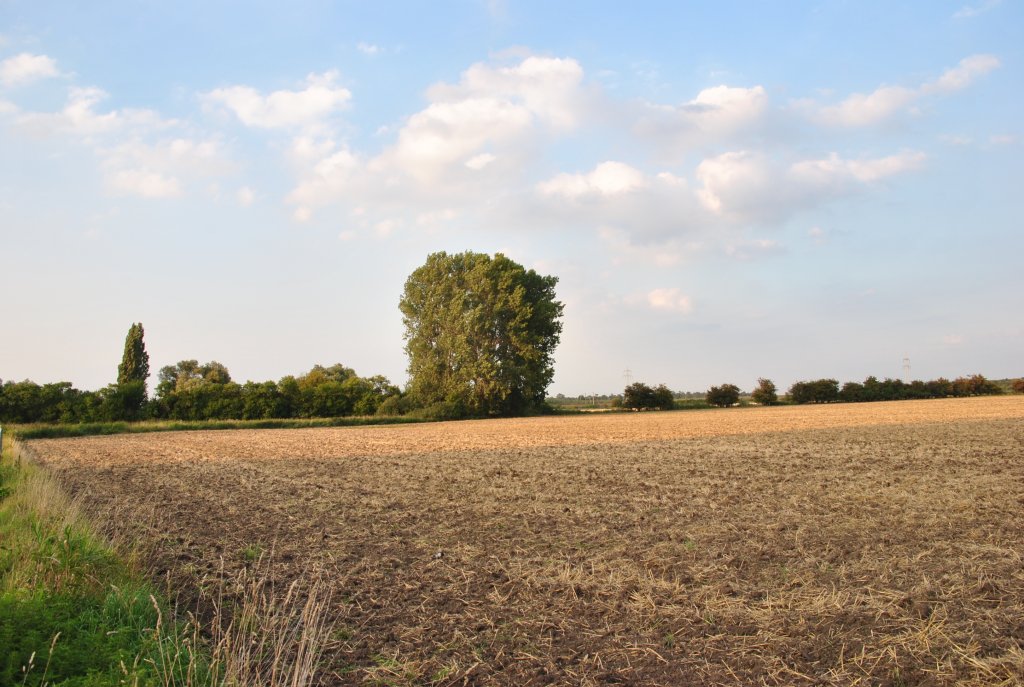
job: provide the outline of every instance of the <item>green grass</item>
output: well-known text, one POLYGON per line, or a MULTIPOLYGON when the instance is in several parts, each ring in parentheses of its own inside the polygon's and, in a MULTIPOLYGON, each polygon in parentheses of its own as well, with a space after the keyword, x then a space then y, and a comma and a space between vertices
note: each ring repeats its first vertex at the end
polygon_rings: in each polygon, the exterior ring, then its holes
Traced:
POLYGON ((4 425, 5 431, 9 430, 19 438, 24 440, 132 433, 171 431, 296 428, 383 425, 425 422, 431 420, 405 416, 355 416, 350 417, 293 419, 229 420, 183 421, 174 420, 131 422, 108 422, 65 424, 38 424, 4 425))
POLYGON ((166 685, 192 682, 182 671, 195 669, 202 660, 188 655, 178 669, 168 668, 174 655, 182 662, 182 649, 189 641, 181 632, 161 626, 167 607, 160 608, 155 590, 118 557, 116 553, 95 535, 45 471, 28 464, 15 463, 7 450, 0 459, 0 583, 0 687, 11 685, 70 687, 98 687, 108 685, 166 685))

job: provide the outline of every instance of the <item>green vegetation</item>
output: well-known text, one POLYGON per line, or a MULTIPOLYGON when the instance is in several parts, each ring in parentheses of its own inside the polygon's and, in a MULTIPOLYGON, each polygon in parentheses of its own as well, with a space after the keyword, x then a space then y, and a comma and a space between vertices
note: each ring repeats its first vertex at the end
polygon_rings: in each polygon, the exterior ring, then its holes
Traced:
POLYGON ((626 387, 623 395, 622 406, 629 409, 641 410, 654 409, 671 410, 674 406, 674 399, 672 391, 662 384, 655 388, 640 382, 636 382, 626 387))
POLYGON ((414 405, 433 417, 454 417, 527 414, 543 410, 546 389, 553 378, 553 352, 560 339, 563 305, 555 299, 556 277, 538 275, 500 254, 493 256, 469 252, 450 255, 441 251, 433 254, 407 278, 400 306, 403 317, 410 378, 408 393, 414 405))
POLYGON ((100 541, 45 472, 29 465, 13 462, 7 450, 0 461, 0 673, 0 685, 50 685, 64 687, 95 687, 126 684, 151 685, 185 684, 188 670, 194 679, 203 674, 202 661, 190 653, 187 640, 179 629, 162 627, 162 618, 167 616, 152 587, 121 562, 111 548, 100 541), (177 668, 166 660, 176 656, 177 668))
POLYGON ((735 385, 726 383, 720 386, 714 386, 710 387, 706 394, 706 402, 710 405, 717 407, 727 407, 735 405, 739 402, 740 389, 735 385))
POLYGON ((114 422, 82 423, 75 424, 49 423, 24 424, 9 427, 17 437, 25 440, 130 433, 141 433, 171 431, 253 429, 272 429, 400 424, 423 422, 428 420, 411 416, 357 416, 351 417, 251 420, 221 420, 114 422))
POLYGON ((776 385, 770 379, 758 378, 758 385, 751 394, 751 399, 753 402, 763 406, 778 404, 778 398, 776 385))
POLYGON ((840 388, 837 380, 829 379, 793 383, 787 394, 792 403, 864 402, 992 395, 1003 394, 1005 389, 977 373, 969 377, 960 377, 952 381, 942 378, 926 382, 916 380, 906 383, 901 380, 890 379, 880 380, 873 376, 868 377, 863 383, 847 382, 840 388))

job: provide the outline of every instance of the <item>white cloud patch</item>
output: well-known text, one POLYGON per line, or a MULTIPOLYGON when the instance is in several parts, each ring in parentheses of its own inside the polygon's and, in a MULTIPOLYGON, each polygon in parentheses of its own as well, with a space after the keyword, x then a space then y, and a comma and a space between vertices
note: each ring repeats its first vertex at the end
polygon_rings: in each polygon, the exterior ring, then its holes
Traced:
POLYGON ((135 140, 97 149, 107 186, 117 194, 137 195, 146 198, 171 198, 184 195, 184 179, 199 179, 225 172, 230 168, 220 149, 220 145, 215 140, 195 140, 187 138, 175 138, 154 142, 135 140))
POLYGON ((380 51, 380 47, 372 43, 364 42, 359 42, 356 47, 358 51, 364 54, 364 55, 373 56, 377 55, 380 51))
POLYGON ((148 169, 122 169, 111 172, 107 178, 108 186, 117 194, 135 195, 151 199, 179 197, 182 193, 181 183, 176 179, 148 169))
POLYGON ((836 105, 820 106, 810 100, 797 105, 809 110, 814 118, 827 125, 843 127, 860 127, 876 124, 889 119, 901 112, 913 111, 916 104, 925 96, 949 94, 968 87, 980 77, 1001 66, 1000 60, 993 55, 979 54, 964 58, 957 66, 947 70, 935 80, 924 83, 917 87, 883 86, 868 94, 853 93, 836 105))
POLYGON ((646 301, 649 307, 654 310, 686 314, 692 312, 693 308, 692 300, 689 296, 685 295, 677 288, 658 288, 647 293, 646 297, 646 301))
POLYGON ((737 260, 748 261, 763 257, 780 254, 784 252, 782 245, 777 241, 770 239, 757 239, 755 240, 738 240, 728 243, 725 248, 726 255, 737 260))
POLYGON ((683 105, 675 106, 647 103, 639 115, 634 127, 639 135, 684 148, 719 142, 753 127, 762 121, 768 110, 769 99, 763 86, 748 88, 721 85, 703 90, 693 99, 683 105))
POLYGON ((13 87, 25 85, 43 79, 56 77, 60 75, 55 60, 45 55, 36 55, 29 53, 21 53, 0 62, 0 85, 7 87, 13 87))
POLYGON ((242 123, 250 127, 267 129, 284 128, 320 128, 341 111, 346 109, 351 99, 351 92, 336 83, 339 75, 336 71, 308 75, 301 90, 279 90, 264 94, 252 87, 239 85, 216 89, 204 95, 204 100, 209 106, 223 107, 234 114, 242 123))
POLYGON ((561 174, 550 180, 539 184, 537 189, 544 196, 561 196, 568 199, 576 199, 592 195, 611 196, 632 192, 645 186, 644 176, 639 170, 620 162, 608 161, 600 164, 588 174, 561 174))
POLYGON ((488 153, 482 153, 472 157, 465 162, 466 167, 473 170, 480 170, 492 163, 497 159, 495 155, 488 153))
POLYGON ((254 190, 247 186, 242 186, 236 193, 236 201, 240 207, 250 207, 255 200, 256 196, 254 190))
POLYGON ((397 143, 374 161, 372 168, 378 171, 392 171, 410 176, 422 183, 432 183, 456 165, 482 154, 484 148, 507 149, 537 134, 538 130, 565 131, 576 126, 582 111, 582 69, 576 60, 530 56, 513 66, 474 65, 463 73, 458 84, 436 84, 428 90, 429 106, 409 117, 399 131, 397 143))
POLYGON ((1002 4, 1002 0, 986 0, 978 4, 970 5, 965 5, 953 14, 953 19, 961 20, 974 18, 988 12, 1002 4))
POLYGON ((980 54, 967 57, 959 62, 958 66, 945 71, 939 78, 922 86, 920 90, 922 94, 941 93, 951 93, 968 87, 978 78, 985 75, 1001 66, 1000 60, 993 55, 985 54, 980 54))
MULTIPOLYGON (((290 155, 300 178, 287 201, 311 211, 332 204, 368 206, 378 222, 402 214, 404 227, 415 225, 415 216, 458 204, 471 203, 505 193, 527 173, 544 137, 561 135, 576 126, 585 111, 586 94, 582 86, 583 70, 575 60, 527 56, 507 65, 475 64, 462 73, 458 83, 438 83, 428 89, 426 106, 393 128, 395 140, 376 155, 358 155, 349 151, 347 145, 321 133, 294 144, 290 155)), ((374 230, 373 217, 367 215, 363 229, 374 230)))
POLYGON ((717 215, 764 223, 778 221, 801 209, 812 207, 826 199, 853 193, 860 186, 920 167, 925 159, 924 153, 909 151, 886 157, 848 160, 834 153, 825 158, 799 161, 784 165, 761 153, 737 150, 704 160, 697 168, 696 176, 703 186, 696 193, 706 208, 717 215))

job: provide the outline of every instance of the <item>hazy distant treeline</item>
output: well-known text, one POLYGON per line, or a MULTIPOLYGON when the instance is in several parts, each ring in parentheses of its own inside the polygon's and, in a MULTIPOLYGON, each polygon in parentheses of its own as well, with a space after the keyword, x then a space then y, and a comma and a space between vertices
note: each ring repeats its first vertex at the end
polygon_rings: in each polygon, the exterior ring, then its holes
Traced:
POLYGON ((790 401, 798 404, 840 402, 859 402, 995 395, 1003 393, 1003 388, 979 374, 968 377, 960 377, 952 381, 942 378, 930 381, 915 380, 908 383, 898 379, 879 380, 872 375, 862 382, 847 382, 840 387, 836 379, 827 379, 796 382, 790 388, 787 395, 790 401))

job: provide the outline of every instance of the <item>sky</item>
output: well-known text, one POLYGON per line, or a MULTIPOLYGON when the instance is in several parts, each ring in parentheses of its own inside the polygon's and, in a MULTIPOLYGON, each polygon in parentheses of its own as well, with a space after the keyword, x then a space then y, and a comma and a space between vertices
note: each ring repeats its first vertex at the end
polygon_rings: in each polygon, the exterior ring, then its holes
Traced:
POLYGON ((783 389, 798 379, 902 377, 909 357, 912 378, 1024 376, 1024 231, 1024 7, 1018 0, 751 2, 444 2, 69 2, 0 0, 0 379, 65 382, 94 390, 114 381, 129 325, 141 321, 153 371, 183 359, 218 360, 240 381, 274 379, 336 362, 404 385, 407 367, 399 302, 406 277, 434 251, 501 253, 558 280, 564 327, 550 394, 618 393, 629 379, 693 392, 727 382, 749 390, 764 376, 783 389))

